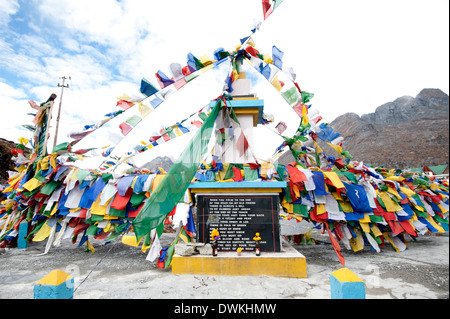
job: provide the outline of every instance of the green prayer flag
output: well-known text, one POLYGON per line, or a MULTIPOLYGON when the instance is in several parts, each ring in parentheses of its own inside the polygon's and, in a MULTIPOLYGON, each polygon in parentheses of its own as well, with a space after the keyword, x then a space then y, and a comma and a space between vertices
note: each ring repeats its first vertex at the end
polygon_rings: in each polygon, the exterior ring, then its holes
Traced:
POLYGON ((132 223, 138 241, 152 230, 158 227, 177 204, 184 195, 202 161, 204 154, 206 154, 216 118, 222 105, 222 100, 218 99, 214 108, 207 119, 192 139, 188 146, 184 150, 180 156, 153 192, 148 200, 146 201, 138 215, 132 223))
POLYGON ((69 149, 70 144, 69 142, 66 142, 59 144, 53 147, 52 153, 54 153, 62 151, 68 151, 69 149))
POLYGON ((40 191, 41 194, 50 196, 58 186, 62 184, 62 181, 50 181, 41 188, 40 191))
POLYGON ((310 93, 305 91, 302 91, 301 94, 302 98, 302 102, 305 104, 309 102, 314 96, 314 93, 310 93))
POLYGON ((341 171, 343 172, 337 172, 338 175, 342 175, 346 177, 346 178, 352 182, 357 185, 358 183, 356 175, 352 173, 345 171, 341 171))
POLYGON ((85 234, 87 236, 89 235, 93 236, 97 234, 98 229, 97 225, 93 224, 87 229, 87 230, 85 234))
POLYGON ((253 169, 249 166, 244 166, 244 176, 246 181, 253 181, 258 179, 258 171, 257 169, 253 169))
POLYGON ((85 180, 85 179, 90 173, 90 171, 81 169, 77 172, 76 178, 77 176, 77 179, 80 183, 85 180))
POLYGON ((133 193, 130 199, 130 202, 133 208, 135 208, 139 206, 143 201, 146 197, 146 193, 138 193, 140 194, 133 193))
POLYGON ((295 86, 286 91, 281 94, 282 96, 286 101, 289 105, 294 106, 298 101, 300 96, 299 96, 297 88, 295 86))
POLYGON ((126 120, 126 123, 132 126, 132 127, 136 127, 142 120, 142 118, 141 117, 137 115, 134 115, 132 116, 126 120))

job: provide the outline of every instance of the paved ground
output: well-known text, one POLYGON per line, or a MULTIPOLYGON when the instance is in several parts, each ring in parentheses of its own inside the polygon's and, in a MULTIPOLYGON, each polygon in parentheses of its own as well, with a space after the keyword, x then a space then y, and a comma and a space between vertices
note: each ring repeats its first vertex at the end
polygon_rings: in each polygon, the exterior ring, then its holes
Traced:
MULTIPOLYGON (((33 243, 27 250, 9 249, 0 251, 0 299, 33 299, 33 285, 54 269, 60 269, 72 275, 75 280, 75 290, 74 299, 212 299, 220 298, 241 299, 330 299, 329 277, 331 272, 342 267, 330 244, 310 245, 298 245, 294 246, 306 257, 308 278, 300 279, 257 276, 252 277, 172 275, 170 268, 166 270, 157 269, 156 265, 145 260, 146 255, 136 248, 119 243, 97 247, 94 254, 87 252, 68 241, 59 248, 53 248, 47 255, 38 257, 33 256, 43 251, 45 243, 33 243)), ((397 253, 390 247, 384 247, 380 254, 367 249, 356 253, 343 250, 346 266, 362 278, 365 282, 367 299, 436 299, 449 298, 449 238, 447 233, 441 236, 421 236, 415 241, 408 242, 409 249, 403 252, 397 253)), ((163 246, 169 244, 174 234, 164 234, 162 242, 163 246)), ((328 236, 315 233, 315 238, 326 243, 328 236)))

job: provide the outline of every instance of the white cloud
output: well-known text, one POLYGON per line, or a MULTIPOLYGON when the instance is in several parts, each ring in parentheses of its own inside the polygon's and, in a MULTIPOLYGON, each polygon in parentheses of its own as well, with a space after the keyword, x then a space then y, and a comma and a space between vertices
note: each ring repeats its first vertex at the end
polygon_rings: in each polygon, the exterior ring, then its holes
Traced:
POLYGON ((21 125, 27 124, 31 124, 33 117, 26 114, 34 111, 30 108, 26 98, 27 94, 21 89, 15 88, 3 82, 4 80, 0 79, 0 112, 2 119, 2 132, 1 137, 15 142, 20 137, 31 137, 30 131, 22 128, 21 125))
POLYGON ((26 94, 25 93, 22 89, 18 88, 15 88, 11 86, 6 83, 4 83, 4 80, 0 79, 0 95, 6 98, 14 98, 19 99, 26 98, 26 94))
POLYGON ((16 13, 19 9, 19 7, 18 0, 2 0, 0 3, 0 33, 2 28, 8 24, 10 20, 10 16, 16 13))

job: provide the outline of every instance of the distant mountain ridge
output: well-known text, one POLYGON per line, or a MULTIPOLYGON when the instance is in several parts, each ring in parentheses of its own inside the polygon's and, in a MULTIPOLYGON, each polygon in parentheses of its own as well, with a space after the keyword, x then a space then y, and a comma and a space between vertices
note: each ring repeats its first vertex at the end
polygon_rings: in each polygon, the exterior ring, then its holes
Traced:
POLYGON ((449 96, 439 89, 423 89, 416 97, 404 96, 380 106, 372 113, 360 116, 354 113, 347 113, 338 117, 329 125, 344 137, 343 148, 351 153, 356 160, 377 166, 383 166, 387 168, 398 168, 402 169, 427 165, 435 165, 448 164, 449 150, 449 96))

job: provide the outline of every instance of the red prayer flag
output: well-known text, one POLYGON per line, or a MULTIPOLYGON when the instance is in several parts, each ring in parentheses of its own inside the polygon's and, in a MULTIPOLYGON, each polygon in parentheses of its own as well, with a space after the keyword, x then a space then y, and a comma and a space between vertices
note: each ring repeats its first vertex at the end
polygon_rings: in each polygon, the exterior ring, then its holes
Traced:
POLYGON ((129 102, 124 100, 121 100, 117 102, 116 106, 118 106, 125 110, 127 110, 133 106, 134 106, 134 103, 129 102))
POLYGON ((232 168, 234 173, 235 177, 231 178, 236 182, 241 181, 243 181, 242 175, 240 169, 239 169, 235 167, 232 168))
POLYGON ((241 155, 242 157, 247 150, 249 146, 248 141, 245 136, 243 132, 242 132, 239 138, 237 143, 237 147, 240 153, 240 157, 241 155))
POLYGON ((388 223, 392 231, 395 235, 397 235, 403 232, 404 230, 402 226, 400 226, 400 225, 397 221, 393 220, 387 220, 388 223))
POLYGON ((133 190, 130 186, 124 196, 120 196, 119 192, 118 194, 117 192, 111 204, 111 208, 113 208, 121 211, 125 210, 127 205, 130 200, 133 193, 133 190))
POLYGON ((329 228, 329 226, 327 222, 325 222, 325 225, 327 230, 333 247, 342 265, 345 266, 345 259, 343 256, 341 252, 341 248, 335 237, 332 234, 329 228))
POLYGON ((295 183, 301 182, 303 181, 307 181, 306 175, 298 169, 294 167, 288 166, 286 166, 287 169, 290 175, 290 179, 295 183))
POLYGON ((417 233, 415 232, 414 228, 408 220, 402 220, 404 221, 399 221, 399 222, 401 226, 406 232, 414 237, 417 237, 417 233))
POLYGON ((263 12, 264 16, 264 20, 266 20, 270 15, 273 11, 273 9, 271 7, 270 1, 268 0, 262 0, 263 12))
POLYGON ((130 125, 125 122, 124 122, 119 125, 119 126, 123 135, 125 136, 133 129, 130 125))

